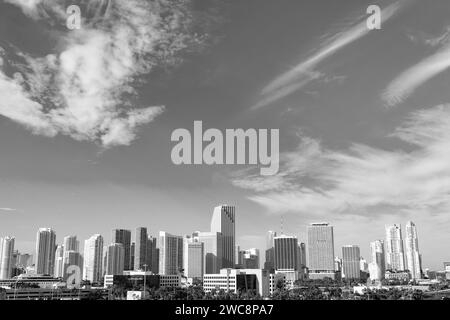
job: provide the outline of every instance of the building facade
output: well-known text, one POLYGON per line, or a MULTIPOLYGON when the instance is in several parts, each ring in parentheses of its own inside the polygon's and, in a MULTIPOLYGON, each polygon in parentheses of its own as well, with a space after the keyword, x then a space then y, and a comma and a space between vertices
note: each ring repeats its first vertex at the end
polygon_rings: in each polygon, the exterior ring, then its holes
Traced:
POLYGON ((360 272, 360 248, 355 245, 347 245, 342 248, 342 270, 343 276, 347 279, 359 280, 361 275, 360 272))
POLYGON ((54 231, 50 228, 40 228, 37 233, 36 246, 36 250, 35 273, 38 275, 53 275, 54 273, 55 258, 56 246, 56 235, 54 231))
POLYGON ((123 245, 124 251, 124 270, 131 270, 131 232, 130 230, 120 229, 113 229, 112 232, 112 236, 111 243, 120 243, 123 245))
POLYGON ((326 223, 312 223, 307 229, 308 237, 309 267, 309 277, 313 279, 331 278, 335 279, 334 254, 334 240, 333 227, 326 223))
POLYGON ((15 238, 7 236, 8 237, 0 238, 0 280, 10 279, 12 276, 13 262, 13 254, 14 250, 15 238))
POLYGON ((413 280, 420 279, 422 278, 421 256, 419 252, 419 247, 417 231, 416 225, 410 220, 406 225, 405 231, 406 231, 405 243, 406 247, 406 255, 407 269, 410 273, 413 280))
POLYGON ((211 227, 210 231, 214 233, 220 232, 222 236, 222 258, 220 264, 220 268, 234 268, 235 264, 235 245, 236 247, 235 238, 235 206, 222 205, 221 206, 215 207, 213 213, 211 221, 211 227))
POLYGON ((385 244, 386 256, 386 269, 393 271, 403 271, 406 269, 405 266, 404 252, 402 234, 400 225, 394 224, 395 225, 386 226, 386 240, 385 244))
POLYGON ((101 280, 103 272, 102 269, 103 247, 103 238, 100 234, 96 234, 89 238, 90 239, 85 240, 84 251, 83 279, 91 282, 92 283, 97 283, 101 280))
POLYGON ((163 231, 162 230, 159 234, 158 244, 159 248, 159 273, 162 275, 177 275, 183 267, 183 238, 180 236, 173 235, 163 231))

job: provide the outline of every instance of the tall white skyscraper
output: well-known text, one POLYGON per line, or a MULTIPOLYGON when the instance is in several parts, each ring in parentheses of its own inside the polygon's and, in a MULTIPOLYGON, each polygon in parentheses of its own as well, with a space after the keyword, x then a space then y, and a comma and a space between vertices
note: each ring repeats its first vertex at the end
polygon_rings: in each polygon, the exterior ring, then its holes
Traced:
POLYGON ((335 278, 334 251, 334 242, 333 227, 326 223, 313 223, 307 228, 308 232, 309 272, 310 278, 315 279, 319 279, 327 277, 335 278))
POLYGON ((89 238, 90 239, 85 240, 84 251, 83 279, 95 283, 100 281, 102 277, 103 253, 103 238, 100 234, 96 234, 89 238))
POLYGON ((159 252, 160 257, 159 260, 159 273, 163 275, 174 275, 178 274, 183 267, 183 237, 170 234, 164 231, 160 231, 158 240, 159 252))
POLYGON ((15 237, 9 237, 0 238, 0 279, 8 279, 12 278, 13 256, 14 247, 15 241, 15 237))
POLYGON ((421 279, 422 275, 421 257, 419 251, 418 238, 416 226, 411 220, 406 225, 406 236, 405 240, 406 250, 406 254, 407 268, 410 272, 412 279, 421 279))
POLYGON ((124 247, 122 243, 111 243, 107 248, 106 254, 105 271, 105 275, 123 275, 125 258, 125 251, 124 247))
POLYGON ((60 245, 58 245, 55 254, 55 259, 54 276, 57 278, 63 278, 64 276, 64 246, 60 245))
POLYGON ((35 273, 39 275, 45 274, 50 275, 54 274, 55 259, 56 245, 56 235, 54 231, 50 228, 40 228, 37 233, 36 250, 35 273))
POLYGON ((404 271, 405 269, 404 253, 402 236, 401 229, 401 225, 393 224, 395 225, 386 226, 386 240, 385 244, 386 256, 386 269, 394 271, 404 271))
POLYGON ((184 242, 183 255, 184 275, 189 278, 193 278, 202 279, 204 272, 204 260, 205 256, 204 249, 204 243, 199 241, 191 236, 184 237, 184 242))
POLYGON ((384 242, 381 240, 377 240, 370 243, 371 255, 371 261, 369 265, 370 280, 380 280, 384 279, 386 268, 385 257, 384 242))
POLYGON ((222 259, 220 268, 234 268, 235 264, 235 245, 236 247, 235 238, 235 206, 222 205, 214 208, 214 209, 211 221, 211 232, 220 232, 222 235, 222 259))
POLYGON ((342 272, 346 279, 361 279, 360 272, 360 248, 355 245, 347 245, 342 248, 342 272))

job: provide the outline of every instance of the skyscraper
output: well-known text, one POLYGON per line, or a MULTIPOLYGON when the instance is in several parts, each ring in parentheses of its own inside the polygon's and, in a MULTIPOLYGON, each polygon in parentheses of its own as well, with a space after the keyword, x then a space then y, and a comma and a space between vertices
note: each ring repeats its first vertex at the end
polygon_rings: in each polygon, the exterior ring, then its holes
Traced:
POLYGON ((307 228, 308 234, 309 267, 309 272, 310 278, 320 279, 326 277, 335 278, 334 255, 334 242, 333 227, 326 223, 313 223, 307 228))
POLYGON ((134 262, 134 269, 137 270, 143 270, 145 269, 144 265, 147 265, 147 269, 149 266, 147 259, 147 249, 148 239, 147 228, 143 227, 138 227, 140 228, 136 228, 135 239, 134 262))
POLYGON ((219 273, 221 268, 222 254, 223 245, 222 244, 222 234, 219 232, 194 232, 193 237, 198 239, 198 241, 204 243, 204 252, 205 256, 204 263, 205 264, 204 269, 204 274, 214 274, 219 273))
POLYGON ((130 270, 131 268, 131 232, 130 230, 120 229, 113 229, 112 232, 112 243, 120 243, 123 245, 124 251, 124 270, 130 270))
POLYGON ((91 282, 92 283, 97 283, 101 280, 102 276, 103 254, 103 238, 100 234, 96 234, 85 240, 84 251, 84 258, 83 275, 83 279, 91 282))
POLYGON ((380 280, 384 279, 386 268, 385 257, 384 242, 381 240, 377 240, 370 243, 372 261, 369 265, 370 280, 380 280))
POLYGON ((306 265, 307 264, 306 259, 306 247, 305 243, 299 243, 298 246, 298 270, 303 272, 302 273, 302 274, 305 273, 306 265))
POLYGON ((200 242, 196 239, 187 235, 184 239, 183 259, 184 269, 184 275, 189 278, 193 278, 202 279, 204 272, 204 256, 205 258, 204 249, 204 243, 200 242))
POLYGON ((422 278, 422 274, 421 257, 419 251, 418 238, 416 226, 411 220, 406 225, 406 237, 405 241, 406 247, 406 252, 407 268, 410 272, 412 279, 418 279, 422 278))
POLYGON ((63 247, 62 245, 63 251, 63 278, 65 279, 69 276, 67 273, 67 269, 71 266, 75 265, 79 267, 82 273, 83 263, 82 257, 79 252, 79 241, 77 240, 77 236, 73 235, 74 236, 68 236, 64 237, 63 242, 63 247))
POLYGON ((158 244, 160 252, 159 267, 159 273, 163 275, 174 275, 178 274, 183 267, 183 238, 180 236, 172 235, 164 231, 160 231, 159 236, 158 244))
POLYGON ((0 279, 8 279, 12 278, 13 258, 15 239, 14 237, 8 237, 0 238, 0 279))
POLYGON ((125 251, 124 247, 122 243, 111 243, 107 248, 106 261, 105 265, 106 275, 122 275, 124 270, 125 251))
POLYGON ((266 243, 265 260, 264 269, 268 270, 272 270, 275 268, 275 264, 274 259, 275 261, 274 254, 274 239, 277 235, 276 232, 272 231, 268 231, 267 234, 266 239, 266 243))
POLYGON ((346 279, 361 279, 360 270, 360 248, 355 245, 347 245, 342 248, 342 252, 343 256, 342 261, 342 272, 346 279))
POLYGON ((386 269, 394 271, 404 271, 405 269, 404 253, 402 235, 401 230, 401 226, 395 224, 390 226, 386 226, 386 241, 385 245, 386 255, 386 269))
POLYGON ((297 237, 284 235, 274 237, 274 266, 275 270, 280 271, 294 271, 298 270, 298 241, 297 237))
POLYGON ((159 250, 157 247, 157 239, 151 236, 148 236, 147 243, 147 254, 146 256, 148 268, 146 269, 151 271, 155 274, 159 274, 159 250))
POLYGON ((54 231, 50 228, 40 228, 37 233, 36 248, 36 255, 35 270, 36 274, 40 275, 44 274, 49 275, 53 275, 54 273, 55 258, 56 246, 56 235, 54 231))
POLYGON ((64 246, 62 245, 58 245, 55 254, 55 259, 54 276, 57 278, 63 278, 64 276, 64 246))
POLYGON ((234 268, 235 264, 235 207, 233 206, 223 205, 215 207, 213 213, 211 221, 211 232, 220 232, 222 235, 222 260, 220 264, 220 268, 234 268))

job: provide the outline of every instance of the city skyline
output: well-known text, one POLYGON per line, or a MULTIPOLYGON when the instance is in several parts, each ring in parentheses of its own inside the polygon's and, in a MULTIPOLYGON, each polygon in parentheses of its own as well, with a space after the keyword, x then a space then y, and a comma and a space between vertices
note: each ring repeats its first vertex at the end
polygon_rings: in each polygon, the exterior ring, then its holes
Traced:
MULTIPOLYGON (((421 246, 416 250, 413 236, 403 250, 404 259, 437 269, 450 259, 449 141, 450 107, 449 75, 450 33, 448 0, 435 0, 432 4, 413 0, 347 0, 343 2, 316 0, 182 1, 178 2, 134 0, 117 2, 106 0, 78 0, 83 17, 80 30, 69 29, 61 12, 66 12, 64 1, 22 1, 0 0, 0 187, 0 235, 15 237, 15 248, 28 253, 35 251, 37 229, 48 226, 57 231, 57 243, 63 245, 63 236, 75 233, 81 241, 100 233, 108 244, 112 228, 131 230, 144 225, 155 238, 161 230, 177 235, 211 231, 210 209, 223 202, 239 209, 234 242, 243 249, 258 248, 263 258, 267 229, 297 236, 300 243, 307 243, 306 227, 312 222, 327 221, 334 226, 335 253, 345 245, 358 244, 362 255, 370 262, 370 242, 385 238, 385 226, 415 221, 421 246), (275 176, 262 176, 257 165, 177 165, 171 160, 172 133, 181 128, 191 131, 196 121, 220 132, 230 129, 279 130, 279 171, 275 176), (370 29, 367 22, 371 5, 380 6, 381 28, 370 29), (161 17, 164 28, 149 16, 161 17)), ((230 261, 231 235, 226 235, 223 255, 230 261)), ((125 266, 132 255, 125 251, 125 266)))

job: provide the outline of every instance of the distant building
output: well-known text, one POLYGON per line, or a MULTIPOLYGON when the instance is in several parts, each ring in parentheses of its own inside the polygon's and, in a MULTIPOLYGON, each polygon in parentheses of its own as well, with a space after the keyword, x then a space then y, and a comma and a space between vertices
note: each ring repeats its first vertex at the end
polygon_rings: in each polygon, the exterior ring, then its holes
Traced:
POLYGON ((245 249, 243 256, 243 264, 242 268, 245 269, 259 269, 260 261, 260 254, 258 249, 254 248, 246 250, 245 249))
POLYGON ((214 208, 214 209, 211 221, 211 227, 210 231, 214 233, 221 233, 222 237, 222 241, 221 242, 222 246, 221 250, 222 254, 222 258, 220 262, 220 268, 234 268, 235 264, 235 248, 236 244, 235 239, 235 206, 222 205, 214 208))
POLYGON ((362 257, 360 259, 360 271, 364 272, 368 272, 368 264, 366 260, 362 257))
POLYGON ((170 288, 181 287, 181 275, 156 275, 149 271, 148 272, 140 271, 124 271, 124 275, 106 275, 104 279, 104 287, 110 287, 114 285, 119 283, 124 284, 124 283, 131 287, 136 286, 142 286, 144 283, 144 276, 145 278, 145 284, 147 288, 151 288, 156 289, 165 287, 166 288, 170 288))
POLYGON ((62 245, 58 245, 55 254, 55 258, 54 277, 57 278, 63 278, 64 276, 64 246, 62 245))
POLYGON ((9 237, 0 238, 0 279, 9 279, 12 277, 13 263, 13 257, 15 238, 7 236, 9 237))
POLYGON ((446 280, 450 280, 450 262, 444 262, 444 271, 446 275, 446 280))
POLYGON ((347 245, 342 248, 342 252, 343 256, 342 261, 342 272, 346 279, 350 279, 359 280, 361 276, 360 271, 360 250, 359 246, 353 245, 347 245))
POLYGON ((384 278, 386 270, 385 267, 385 257, 384 242, 381 240, 377 240, 370 243, 371 255, 371 262, 369 265, 369 269, 370 279, 373 281, 380 281, 384 278))
POLYGON ((406 237, 405 241, 406 251, 406 255, 407 269, 410 273, 413 280, 420 279, 422 278, 421 256, 419 252, 419 248, 417 231, 416 226, 411 220, 406 225, 406 237))
POLYGON ((274 266, 276 271, 298 271, 298 261, 299 263, 298 254, 298 241, 297 237, 293 236, 282 235, 274 238, 274 266))
POLYGON ((269 296, 269 274, 266 270, 254 269, 221 269, 220 274, 205 274, 203 278, 203 285, 204 291, 208 293, 214 290, 218 291, 223 290, 227 292, 245 292, 250 290, 254 290, 262 296, 269 296))
POLYGON ((55 260, 56 244, 56 235, 54 231, 50 228, 40 228, 37 233, 36 246, 36 252, 35 273, 38 275, 53 275, 54 273, 55 260))
POLYGON ((402 236, 401 227, 400 225, 394 224, 395 225, 386 226, 386 240, 385 244, 386 256, 386 269, 393 271, 403 271, 406 269, 405 266, 404 252, 402 236))
POLYGON ((97 283, 101 280, 102 276, 102 268, 103 246, 103 238, 100 234, 96 234, 89 238, 90 239, 85 240, 84 251, 83 279, 91 282, 92 283, 97 283))
POLYGON ((221 232, 194 232, 193 238, 200 242, 204 243, 204 251, 205 255, 204 264, 204 274, 212 274, 219 273, 220 271, 222 259, 222 248, 223 250, 222 242, 223 238, 221 232))
POLYGON ((334 242, 333 227, 326 223, 312 223, 308 228, 308 240, 309 262, 309 276, 311 279, 336 278, 334 262, 334 242))
POLYGON ((138 227, 140 228, 136 228, 135 236, 134 257, 134 270, 144 270, 144 264, 145 266, 146 264, 148 268, 147 253, 148 237, 147 228, 143 227, 138 227))
POLYGON ((183 238, 180 236, 173 235, 163 231, 160 231, 158 244, 160 252, 159 253, 160 256, 159 261, 159 273, 163 275, 177 275, 183 267, 183 238))
POLYGON ((113 229, 112 232, 112 238, 111 243, 120 243, 123 245, 124 251, 124 270, 131 270, 131 232, 130 230, 120 229, 113 229))
POLYGON ((184 238, 183 258, 184 270, 184 275, 188 278, 198 279, 202 279, 204 272, 204 256, 205 258, 204 249, 204 243, 197 240, 189 236, 184 238))
POLYGON ((106 262, 105 271, 106 275, 122 275, 124 270, 125 255, 125 251, 124 247, 122 243, 112 243, 107 247, 106 262))
POLYGON ((157 239, 151 236, 148 236, 147 243, 147 263, 148 267, 147 270, 151 271, 155 274, 159 274, 159 250, 157 247, 157 239))
POLYGON ((275 264, 274 239, 277 235, 277 233, 273 231, 268 231, 267 234, 266 239, 266 243, 265 260, 264 269, 271 271, 275 270, 275 264))
POLYGON ((391 271, 387 270, 385 274, 385 279, 389 281, 396 280, 406 283, 407 282, 411 279, 410 274, 408 271, 391 271))

